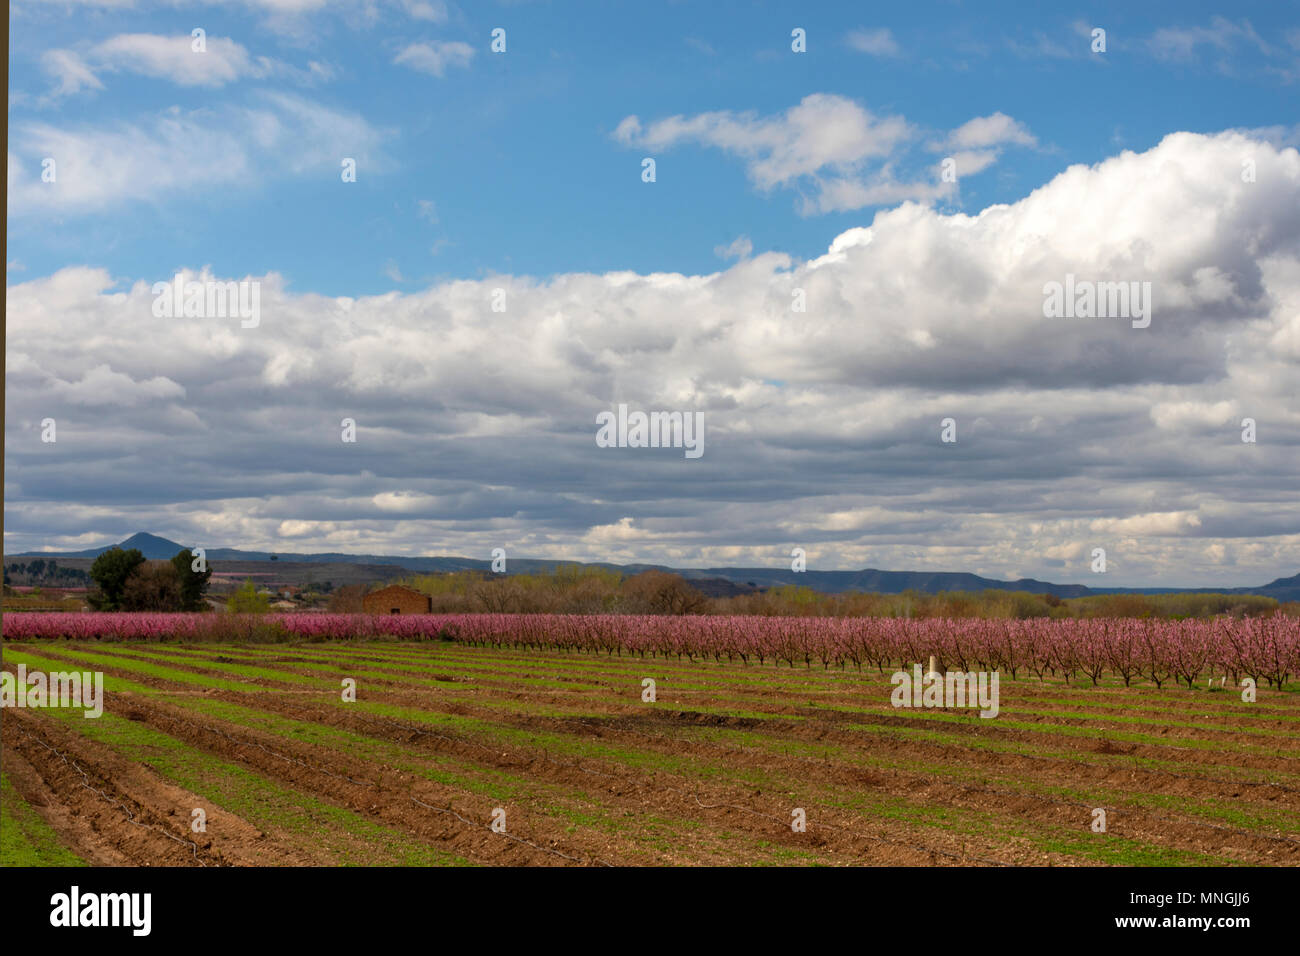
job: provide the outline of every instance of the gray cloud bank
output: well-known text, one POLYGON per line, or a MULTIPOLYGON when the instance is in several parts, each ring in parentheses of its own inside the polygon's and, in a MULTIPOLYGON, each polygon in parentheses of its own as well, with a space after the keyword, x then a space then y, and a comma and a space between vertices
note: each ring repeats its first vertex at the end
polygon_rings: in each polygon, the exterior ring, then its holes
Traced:
POLYGON ((1046 576, 1104 586, 1256 583, 1300 567, 1300 154, 1239 132, 1215 135, 1173 134, 1149 151, 1070 168, 1022 200, 967 216, 906 202, 835 238, 826 255, 808 262, 760 251, 710 275, 571 274, 445 282, 419 292, 352 299, 291 292, 276 274, 260 276, 261 324, 241 329, 239 319, 155 318, 151 286, 170 274, 122 280, 87 265, 7 287, 6 549, 87 547, 140 528, 208 546, 488 556, 494 546, 522 556, 713 565, 788 564, 791 547, 807 548, 810 567, 966 570, 990 576, 1046 576), (596 415, 623 402, 643 410, 704 411, 707 452, 696 461, 673 449, 597 448, 596 415), (1090 282, 1151 282, 1154 310, 1150 328, 1135 330, 1125 318, 1044 318, 1044 288, 1071 275, 1090 282), (1088 572, 1091 548, 1107 548, 1107 576, 1088 572), (955 418, 957 442, 940 442, 940 421, 955 418), (1241 420, 1256 419, 1258 442, 1242 443, 1241 420), (356 419, 357 442, 340 441, 342 418, 356 419), (57 443, 42 443, 40 422, 57 421, 57 443), (505 290, 505 312, 492 311, 494 289, 505 290), (791 309, 801 289, 807 311, 791 309))

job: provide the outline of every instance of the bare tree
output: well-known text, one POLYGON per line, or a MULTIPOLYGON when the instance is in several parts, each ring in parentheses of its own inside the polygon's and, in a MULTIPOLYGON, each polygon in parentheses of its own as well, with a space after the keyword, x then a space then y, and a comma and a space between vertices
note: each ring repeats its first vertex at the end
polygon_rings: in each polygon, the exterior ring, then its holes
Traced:
POLYGON ((650 569, 625 580, 622 589, 631 610, 638 610, 644 613, 674 615, 703 613, 708 607, 708 598, 689 584, 679 575, 650 569))
POLYGON ((127 611, 180 611, 183 605, 182 581, 174 565, 169 561, 148 561, 137 566, 127 578, 122 592, 121 607, 127 611))

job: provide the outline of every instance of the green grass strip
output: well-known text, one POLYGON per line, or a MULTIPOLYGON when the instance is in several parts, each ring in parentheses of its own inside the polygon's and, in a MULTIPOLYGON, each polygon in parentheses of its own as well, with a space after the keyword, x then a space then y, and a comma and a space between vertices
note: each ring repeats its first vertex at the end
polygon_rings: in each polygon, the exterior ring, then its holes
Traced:
POLYGON ((56 832, 18 793, 7 776, 0 774, 0 867, 73 867, 86 866, 86 862, 62 844, 56 832))

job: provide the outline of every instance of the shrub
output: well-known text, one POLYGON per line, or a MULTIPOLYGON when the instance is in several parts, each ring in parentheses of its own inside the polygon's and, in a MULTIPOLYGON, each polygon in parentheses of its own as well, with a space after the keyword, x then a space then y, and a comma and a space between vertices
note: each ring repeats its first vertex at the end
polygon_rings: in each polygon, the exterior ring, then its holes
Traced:
POLYGON ((269 599, 265 596, 257 593, 256 587, 251 579, 246 579, 244 583, 227 601, 227 611, 234 614, 263 614, 269 611, 270 605, 269 599))

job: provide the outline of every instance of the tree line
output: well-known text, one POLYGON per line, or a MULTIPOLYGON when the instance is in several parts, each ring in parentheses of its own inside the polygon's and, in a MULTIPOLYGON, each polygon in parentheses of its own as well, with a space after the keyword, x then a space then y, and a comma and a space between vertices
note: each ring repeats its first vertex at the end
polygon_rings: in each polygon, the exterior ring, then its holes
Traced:
POLYGON ((204 598, 212 572, 210 568, 199 569, 194 566, 199 563, 191 550, 183 549, 169 560, 146 560, 140 550, 114 547, 98 555, 91 568, 90 577, 98 587, 87 595, 87 603, 96 611, 200 611, 208 607, 204 598))
MULTIPOLYGON (((1266 596, 1210 593, 1116 594, 1063 599, 1054 595, 990 589, 980 592, 960 592, 883 594, 859 592, 825 594, 804 586, 784 585, 728 597, 708 597, 680 575, 654 569, 628 576, 603 568, 561 564, 548 573, 509 575, 470 571, 411 576, 396 582, 430 596, 434 613, 564 613, 571 614, 748 615, 782 617, 838 617, 1034 619, 1106 618, 1207 619, 1221 614, 1239 618, 1267 615, 1279 610, 1300 617, 1300 602, 1284 604, 1266 596)), ((349 586, 335 590, 329 610, 346 613, 361 613, 365 587, 349 586)))
POLYGON ((87 585, 91 580, 87 572, 69 567, 60 567, 55 559, 47 560, 38 558, 28 562, 15 562, 5 565, 3 569, 3 584, 8 585, 21 585, 78 587, 87 585))

